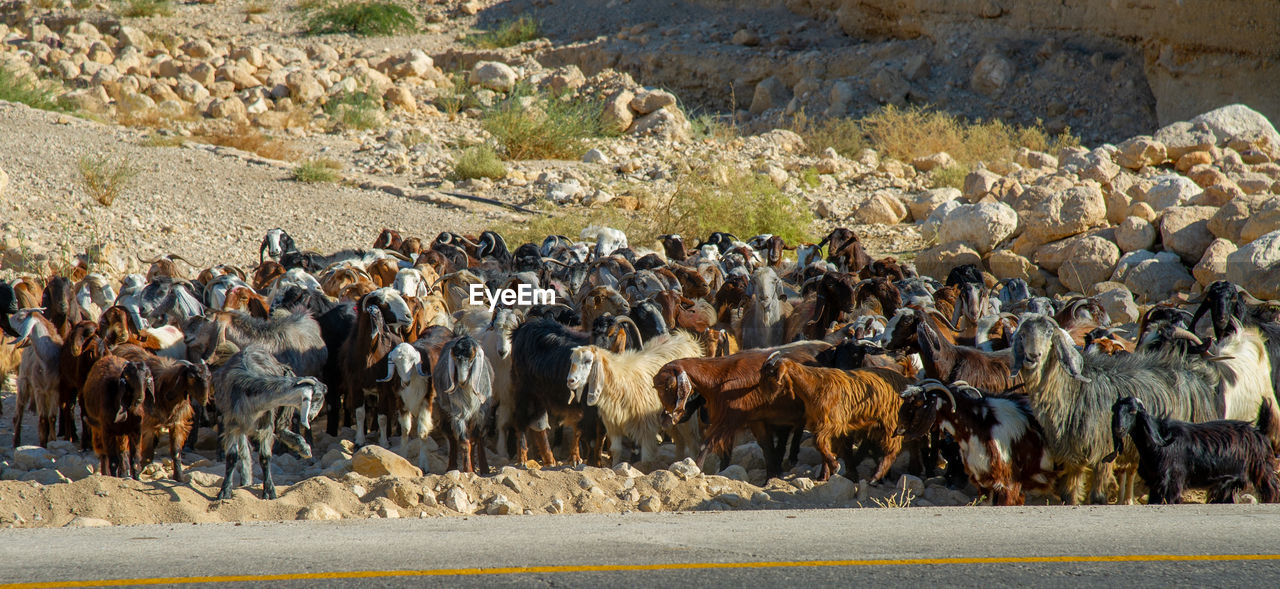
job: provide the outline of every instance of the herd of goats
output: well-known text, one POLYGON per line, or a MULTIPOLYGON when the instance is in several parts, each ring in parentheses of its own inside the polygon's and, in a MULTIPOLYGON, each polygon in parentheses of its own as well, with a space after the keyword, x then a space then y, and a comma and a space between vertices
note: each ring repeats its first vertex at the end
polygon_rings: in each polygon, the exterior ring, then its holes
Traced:
POLYGON ((329 436, 352 426, 357 447, 400 436, 399 452, 427 470, 425 438, 435 429, 449 442, 449 468, 488 475, 489 451, 526 463, 530 437, 539 463, 554 466, 553 441, 566 446, 562 458, 570 464, 657 460, 659 443, 670 438, 678 455, 728 464, 737 435, 749 430, 760 446, 770 478, 795 463, 806 430, 822 459, 815 478, 851 473, 867 458, 876 462, 872 485, 884 482, 904 448, 912 474, 945 476, 948 486, 971 482, 996 505, 1020 505, 1028 492, 1105 504, 1115 484, 1119 503, 1134 503, 1140 477, 1151 503, 1180 503, 1185 489, 1205 488, 1209 502, 1229 502, 1251 487, 1262 502, 1278 502, 1280 310, 1228 282, 1215 283, 1187 307, 1159 303, 1144 313, 1135 334, 1117 328, 1099 301, 1081 296, 1057 300, 1035 295, 1023 279, 999 281, 972 265, 956 267, 943 284, 892 258, 872 259, 854 232, 841 227, 817 244, 786 245, 777 235, 743 240, 717 232, 690 248, 678 234, 661 236, 662 252, 631 247, 622 231, 590 227, 578 241, 558 235, 511 249, 491 230, 472 237, 444 231, 430 243, 384 229, 370 248, 324 254, 299 249, 286 231, 268 231, 252 272, 225 263, 197 270, 177 255, 151 259, 147 275, 129 274, 118 285, 77 265, 69 275, 0 282, 0 328, 13 339, 0 343, 0 380, 18 371, 13 446, 21 446, 23 413, 35 409, 40 445, 63 437, 97 453, 100 473, 137 478, 166 431, 176 480, 185 482, 181 456, 203 424, 218 428, 226 471, 219 498, 252 481, 251 440, 259 453, 263 498, 276 498, 270 462, 276 442, 306 459, 321 410, 329 436), (535 288, 553 293, 555 303, 513 304, 505 295, 479 306, 472 295, 480 286, 488 293, 535 288))

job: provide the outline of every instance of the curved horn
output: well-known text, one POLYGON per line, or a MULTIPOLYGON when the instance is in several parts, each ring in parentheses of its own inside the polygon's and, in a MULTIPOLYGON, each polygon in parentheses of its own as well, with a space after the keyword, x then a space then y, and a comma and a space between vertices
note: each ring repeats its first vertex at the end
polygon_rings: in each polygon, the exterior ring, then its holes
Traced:
POLYGON ((143 259, 140 255, 135 255, 136 259, 140 262, 146 264, 153 264, 161 260, 166 258, 166 256, 162 255, 151 260, 147 260, 143 259))
POLYGON ((378 379, 375 381, 381 383, 386 382, 390 382, 395 374, 395 370, 394 363, 389 357, 387 363, 387 376, 384 378, 378 379))
POLYGON ((627 334, 628 341, 634 341, 637 349, 641 349, 643 342, 643 338, 637 324, 628 316, 619 316, 617 319, 618 323, 623 326, 624 330, 627 334))
POLYGON ((1203 341, 1193 333, 1180 327, 1174 328, 1173 334, 1178 337, 1190 340, 1197 345, 1202 345, 1203 341))

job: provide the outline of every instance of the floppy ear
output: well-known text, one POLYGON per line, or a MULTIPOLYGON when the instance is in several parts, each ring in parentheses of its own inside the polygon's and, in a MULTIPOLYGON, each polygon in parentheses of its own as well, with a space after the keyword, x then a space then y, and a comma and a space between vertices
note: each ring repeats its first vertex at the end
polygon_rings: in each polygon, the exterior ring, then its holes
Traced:
POLYGON ((1064 330, 1057 328, 1053 336, 1059 359, 1067 373, 1073 378, 1085 383, 1091 382, 1092 380, 1082 375, 1083 365, 1083 359, 1081 355, 1075 348, 1073 343, 1064 330))
POLYGON ((1010 367, 1011 376, 1017 377, 1021 371, 1024 359, 1024 355, 1022 339, 1023 334, 1019 331, 1015 331, 1011 339, 1011 351, 1012 359, 1010 367))
POLYGON ((482 400, 488 400, 492 395, 492 381, 493 371, 482 349, 476 347, 476 355, 472 363, 471 372, 468 379, 469 384, 473 393, 482 400))
POLYGON ((452 346, 448 346, 447 348, 441 351, 439 362, 433 371, 433 380, 438 393, 447 394, 451 392, 456 388, 455 373, 455 365, 452 353, 452 346), (439 366, 443 363, 443 367, 439 366))
POLYGON ((586 401, 588 405, 594 405, 598 402, 603 386, 603 364, 599 352, 595 352, 593 356, 592 364, 589 376, 584 391, 586 401))
POLYGON ((1143 420, 1143 425, 1150 440, 1157 446, 1164 447, 1169 445, 1175 440, 1172 438, 1165 440, 1158 428, 1155 419, 1149 414, 1143 413, 1139 415, 1139 419, 1143 420))

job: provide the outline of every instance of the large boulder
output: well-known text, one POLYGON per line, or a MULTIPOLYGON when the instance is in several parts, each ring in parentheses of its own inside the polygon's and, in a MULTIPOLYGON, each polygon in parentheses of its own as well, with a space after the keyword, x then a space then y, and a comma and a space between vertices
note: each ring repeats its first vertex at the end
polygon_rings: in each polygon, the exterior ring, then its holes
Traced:
POLYGON ((1243 245, 1251 242, 1266 234, 1280 229, 1280 197, 1273 195, 1268 195, 1267 202, 1260 207, 1242 226, 1238 242, 1243 245))
POLYGON ((1145 219, 1134 216, 1128 216, 1116 227, 1116 241, 1120 250, 1127 253, 1132 251, 1150 249, 1155 242, 1156 234, 1155 227, 1145 219))
POLYGON ((1044 280, 1035 264, 1030 260, 1010 250, 998 250, 991 253, 986 260, 987 267, 996 278, 1002 280, 1017 278, 1025 280, 1033 287, 1043 287, 1044 280))
POLYGON ((1068 257, 1075 244, 1086 236, 1080 235, 1041 245, 1035 250, 1034 259, 1037 265, 1047 271, 1056 273, 1068 257))
POLYGON ((1083 232, 1095 225, 1106 221, 1106 206, 1104 197, 1100 188, 1096 183, 1087 182, 1054 194, 1046 201, 1026 211, 1023 219, 1025 232, 1030 239, 1043 243, 1053 241, 1083 232))
POLYGON ((1214 136, 1217 143, 1221 144, 1232 138, 1241 138, 1251 140, 1262 139, 1274 146, 1280 147, 1280 134, 1264 115, 1242 104, 1231 104, 1200 115, 1191 120, 1191 124, 1203 123, 1214 136))
POLYGON ((957 242, 949 242, 925 250, 916 257, 915 264, 919 272, 939 280, 945 280, 952 269, 965 264, 981 264, 981 258, 977 252, 963 243, 957 242))
POLYGON ((783 81, 775 76, 769 76, 756 85, 749 110, 754 116, 769 110, 785 106, 791 98, 791 91, 783 81))
POLYGON ((421 470, 402 457, 391 451, 375 445, 370 445, 362 448, 353 455, 351 461, 351 469, 361 475, 373 478, 389 475, 400 477, 418 477, 423 476, 421 470))
POLYGON ((1160 221, 1162 243, 1165 250, 1177 253, 1187 265, 1193 265, 1198 262, 1214 238, 1208 227, 1208 221, 1216 212, 1216 208, 1201 206, 1180 206, 1166 209, 1160 221))
POLYGON ((907 206, 913 219, 920 221, 927 219, 935 209, 943 203, 961 198, 962 194, 960 190, 952 187, 943 187, 912 194, 907 197, 907 206))
POLYGON ((1093 285, 1092 289, 1098 292, 1091 297, 1100 303, 1113 322, 1122 323, 1129 323, 1139 320, 1139 312, 1132 295, 1124 285, 1110 282, 1093 285))
POLYGON ((1160 213, 1170 207, 1186 205, 1203 190, 1193 181, 1183 176, 1172 174, 1157 177, 1155 183, 1145 194, 1145 202, 1149 204, 1156 213, 1160 213))
POLYGON ((1132 291, 1135 296, 1149 304, 1160 302, 1180 292, 1186 292, 1195 284, 1195 280, 1182 263, 1178 255, 1170 252, 1161 252, 1132 266, 1124 275, 1124 284, 1132 291))
POLYGON ((513 89, 518 79, 515 70, 505 63, 490 61, 478 61, 473 68, 469 80, 472 85, 478 85, 499 92, 508 92, 513 89))
POLYGON ((1227 256, 1227 279, 1240 285, 1255 296, 1266 299, 1280 299, 1280 231, 1274 231, 1260 237, 1227 256))
POLYGON ((1185 155, 1192 152, 1212 150, 1216 143, 1215 135, 1204 122, 1196 124, 1186 121, 1179 121, 1162 128, 1155 133, 1154 139, 1165 146, 1168 159, 1177 162, 1185 155))
POLYGON ((634 94, 626 89, 621 89, 607 97, 603 106, 601 121, 606 130, 613 133, 622 133, 632 126, 634 115, 628 104, 634 99, 634 94))
POLYGON ((936 239, 943 220, 947 214, 964 203, 962 200, 950 200, 942 203, 935 208, 928 216, 920 227, 922 237, 927 241, 933 241, 936 239))
POLYGON ((1058 273, 1059 280, 1070 290, 1084 293, 1093 285, 1108 279, 1120 257, 1120 249, 1113 243, 1099 236, 1089 236, 1075 241, 1066 259, 1059 268, 1058 273))
POLYGON ((991 171, 984 168, 979 168, 969 173, 965 178, 963 185, 963 194, 965 199, 972 203, 978 201, 989 193, 1003 177, 991 171))
POLYGON ((863 224, 883 224, 890 225, 899 223, 907 216, 907 210, 900 200, 887 192, 881 191, 872 195, 856 207, 853 213, 854 219, 863 224))
POLYGON ((1201 259, 1192 270, 1193 275, 1199 284, 1206 287, 1214 282, 1227 279, 1226 269, 1228 256, 1237 250, 1237 245, 1225 239, 1217 238, 1206 249, 1201 259))
POLYGON ((1167 152, 1165 146, 1150 136, 1138 136, 1117 144, 1116 163, 1123 167, 1135 170, 1163 163, 1167 158, 1167 152))
POLYGON ((1014 209, 1002 203, 979 203, 959 206, 946 215, 938 232, 938 237, 941 242, 959 241, 968 245, 981 254, 987 254, 997 245, 1012 235, 1018 224, 1018 216, 1014 209))
POLYGON ((1209 220, 1208 229, 1217 237, 1241 244, 1241 236, 1242 230, 1251 218, 1275 199, 1274 195, 1263 194, 1237 196, 1217 210, 1216 214, 1209 220))

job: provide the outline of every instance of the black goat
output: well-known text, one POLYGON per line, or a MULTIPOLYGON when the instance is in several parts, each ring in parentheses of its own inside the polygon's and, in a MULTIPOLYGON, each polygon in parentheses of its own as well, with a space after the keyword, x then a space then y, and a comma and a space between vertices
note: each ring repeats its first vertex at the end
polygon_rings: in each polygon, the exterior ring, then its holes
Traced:
POLYGON ((1200 423, 1191 423, 1150 415, 1141 401, 1133 397, 1124 397, 1114 403, 1112 409, 1112 430, 1114 451, 1102 461, 1113 461, 1123 450, 1123 440, 1126 435, 1132 438, 1139 456, 1138 472, 1149 489, 1148 503, 1180 503, 1183 492, 1189 487, 1209 487, 1208 503, 1232 503, 1234 493, 1250 482, 1258 492, 1260 502, 1280 503, 1280 485, 1275 474, 1280 465, 1272 454, 1269 438, 1272 429, 1280 426, 1272 419, 1270 403, 1265 401, 1259 411, 1257 427, 1245 421, 1223 420, 1200 423))

